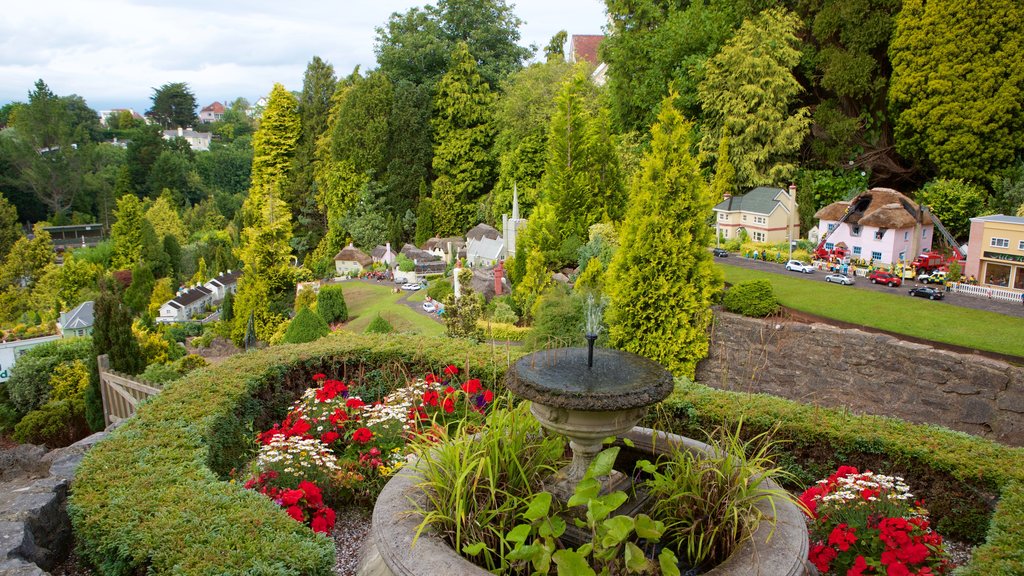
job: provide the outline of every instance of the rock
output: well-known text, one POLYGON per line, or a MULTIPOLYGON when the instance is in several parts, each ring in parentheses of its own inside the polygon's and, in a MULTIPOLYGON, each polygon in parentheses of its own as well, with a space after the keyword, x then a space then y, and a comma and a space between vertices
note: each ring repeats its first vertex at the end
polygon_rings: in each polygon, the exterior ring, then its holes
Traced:
POLYGON ((0 451, 0 482, 10 481, 18 477, 30 477, 37 478, 47 475, 48 465, 42 460, 47 450, 42 446, 27 444, 21 444, 9 449, 0 451))

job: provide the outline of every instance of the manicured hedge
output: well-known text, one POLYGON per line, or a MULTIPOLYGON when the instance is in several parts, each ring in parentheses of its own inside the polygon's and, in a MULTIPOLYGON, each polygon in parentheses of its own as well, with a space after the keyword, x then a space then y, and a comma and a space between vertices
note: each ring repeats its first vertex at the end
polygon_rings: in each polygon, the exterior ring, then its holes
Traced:
POLYGON ((1011 447, 937 426, 917 425, 890 418, 853 415, 843 410, 825 409, 766 395, 725 392, 696 384, 682 383, 649 421, 673 432, 701 439, 704 431, 725 423, 734 425, 742 415, 744 432, 752 435, 778 425, 776 438, 787 441, 784 462, 806 485, 826 476, 841 463, 905 477, 915 495, 923 498, 941 533, 964 541, 980 543, 969 566, 959 569, 957 575, 1024 575, 1024 449, 1011 447))
POLYGON ((506 351, 449 340, 395 336, 377 337, 336 334, 308 344, 283 346, 238 355, 213 368, 198 370, 173 383, 88 453, 77 473, 68 506, 82 556, 108 575, 147 573, 162 574, 330 575, 334 562, 334 542, 295 522, 269 500, 228 479, 232 469, 243 466, 253 453, 252 431, 280 418, 316 372, 384 388, 411 375, 440 370, 447 362, 470 367, 471 372, 493 387, 505 373, 506 351))
POLYGON ((523 341, 529 333, 531 329, 527 327, 521 327, 510 324, 491 322, 481 319, 477 321, 477 327, 482 331, 483 335, 486 340, 502 341, 523 341))

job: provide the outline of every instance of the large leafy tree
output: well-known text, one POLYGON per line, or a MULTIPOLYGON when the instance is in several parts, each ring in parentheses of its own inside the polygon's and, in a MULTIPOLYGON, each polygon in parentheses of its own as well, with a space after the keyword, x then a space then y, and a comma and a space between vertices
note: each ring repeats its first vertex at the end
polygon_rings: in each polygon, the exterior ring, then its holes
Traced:
POLYGON ((927 183, 916 195, 915 199, 921 204, 927 205, 931 212, 936 215, 951 234, 960 242, 966 242, 970 235, 970 219, 985 213, 987 196, 985 190, 978 185, 959 179, 942 179, 927 183))
POLYGON ((799 42, 796 35, 801 23, 795 15, 783 9, 769 9, 744 22, 738 31, 708 63, 704 79, 698 87, 698 94, 705 113, 704 136, 701 145, 702 152, 710 156, 716 155, 722 133, 730 134, 729 155, 736 172, 736 183, 741 187, 772 184, 792 179, 796 171, 796 154, 808 133, 810 122, 809 109, 797 106, 797 97, 803 90, 792 72, 800 59, 799 42))
POLYGON ((19 223, 17 210, 7 199, 3 193, 0 193, 0 260, 4 259, 16 241, 23 235, 19 223))
POLYGON ((476 203, 493 183, 493 160, 491 153, 494 131, 492 122, 495 97, 477 70, 477 64, 466 43, 459 43, 452 55, 451 67, 438 83, 434 104, 435 113, 432 122, 435 139, 433 167, 438 179, 434 181, 433 198, 435 233, 444 236, 458 235, 468 229, 477 213, 476 203))
POLYGON ((518 45, 521 20, 513 13, 513 6, 502 0, 439 0, 436 5, 429 5, 424 8, 413 8, 404 13, 393 13, 384 27, 378 28, 375 50, 380 68, 395 82, 406 80, 416 84, 434 84, 450 67, 450 58, 458 43, 464 42, 480 64, 480 75, 492 87, 497 87, 500 80, 521 66, 523 61, 531 55, 531 50, 518 45))
POLYGON ((677 105, 692 117, 699 118, 700 108, 697 96, 697 84, 701 78, 706 60, 717 52, 745 17, 752 15, 756 3, 721 0, 688 1, 678 0, 608 0, 606 4, 613 32, 601 45, 601 58, 609 64, 607 76, 611 110, 616 127, 620 130, 646 132, 656 116, 660 102, 667 93, 670 83, 678 92, 677 105))
POLYGON ((25 236, 20 237, 12 246, 3 263, 0 267, 0 286, 13 288, 24 287, 31 290, 42 277, 47 267, 54 263, 55 255, 50 234, 43 227, 44 223, 37 223, 34 227, 32 240, 25 236))
POLYGON ((671 94, 663 103, 657 122, 652 128, 651 150, 643 157, 641 171, 632 183, 629 209, 622 225, 619 248, 611 262, 608 281, 610 300, 608 320, 610 342, 617 348, 633 352, 662 363, 674 373, 692 377, 697 363, 706 355, 709 345, 707 329, 712 319, 712 297, 721 289, 722 280, 707 250, 715 231, 707 224, 712 215, 714 200, 695 160, 691 155, 692 127, 675 108, 671 94))
POLYGON ((894 73, 888 99, 896 114, 897 149, 903 154, 927 165, 942 177, 987 181, 1014 161, 1024 150, 1024 57, 1024 5, 1015 0, 966 1, 958 0, 904 0, 890 50, 894 73))
POLYGON ((186 83, 182 82, 168 83, 154 89, 151 97, 152 107, 145 113, 166 130, 177 127, 188 127, 198 124, 196 97, 186 83))

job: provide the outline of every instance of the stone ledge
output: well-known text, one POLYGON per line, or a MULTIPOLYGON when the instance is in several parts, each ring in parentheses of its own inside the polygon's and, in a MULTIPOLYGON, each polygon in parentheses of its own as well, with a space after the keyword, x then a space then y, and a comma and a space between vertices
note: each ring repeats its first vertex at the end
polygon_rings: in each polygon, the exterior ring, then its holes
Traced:
POLYGON ((106 437, 107 432, 103 431, 92 435, 70 446, 49 452, 38 459, 39 466, 25 472, 29 477, 46 470, 46 476, 38 478, 27 477, 13 478, 0 484, 0 576, 42 576, 66 558, 73 544, 71 526, 66 511, 68 488, 76 470, 85 453, 92 445, 106 437))

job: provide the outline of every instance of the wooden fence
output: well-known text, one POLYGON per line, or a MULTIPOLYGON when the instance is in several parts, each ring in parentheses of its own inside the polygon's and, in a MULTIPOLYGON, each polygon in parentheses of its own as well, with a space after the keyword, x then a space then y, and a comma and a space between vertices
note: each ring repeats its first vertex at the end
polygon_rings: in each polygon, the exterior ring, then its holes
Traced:
POLYGON ((134 379, 126 375, 110 371, 108 355, 101 355, 97 359, 99 369, 100 387, 105 423, 106 427, 132 416, 141 401, 159 393, 161 389, 134 379))

